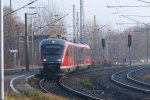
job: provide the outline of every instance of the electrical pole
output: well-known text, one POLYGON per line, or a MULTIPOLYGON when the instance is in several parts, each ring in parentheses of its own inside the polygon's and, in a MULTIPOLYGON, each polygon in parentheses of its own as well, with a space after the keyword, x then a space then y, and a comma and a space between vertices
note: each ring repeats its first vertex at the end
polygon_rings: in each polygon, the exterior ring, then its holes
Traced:
POLYGON ((75 31, 75 5, 73 5, 73 40, 75 43, 76 39, 75 36, 76 38, 75 31))
POLYGON ((94 33, 96 36, 96 16, 94 14, 94 19, 93 23, 94 27, 94 33))
MULTIPOLYGON (((84 2, 82 3, 83 9, 82 7, 83 19, 83 36, 84 37, 85 37, 85 32, 84 27, 85 27, 84 20, 85 22, 84 10, 84 2)), ((83 44, 84 43, 87 41, 83 38, 83 44)))
POLYGON ((146 32, 147 42, 147 64, 149 61, 149 37, 148 28, 146 28, 146 32))
POLYGON ((28 50, 28 28, 27 17, 27 13, 25 13, 25 48, 26 62, 26 71, 29 71, 29 63, 28 50))
POLYGON ((34 60, 35 65, 37 65, 36 58, 37 58, 36 51, 34 53, 35 59, 34 57, 35 62, 34 60))
POLYGON ((4 100, 4 42, 3 37, 4 39, 3 28, 3 0, 0 0, 0 84, 1 82, 0 87, 0 100, 4 100))
POLYGON ((33 54, 34 49, 33 40, 34 31, 33 33, 33 16, 31 16, 31 28, 32 32, 31 30, 32 34, 31 32, 32 38, 32 53, 31 51, 32 55, 32 70, 33 68, 33 60, 34 52, 33 54))
POLYGON ((83 0, 80 0, 80 42, 83 43, 83 0))
POLYGON ((77 11, 77 24, 76 22, 77 26, 76 24, 77 30, 77 36, 76 38, 78 43, 79 39, 79 13, 77 11))
MULTIPOLYGON (((39 35, 41 35, 41 17, 39 16, 39 24, 40 28, 39 31, 39 35)), ((41 14, 41 9, 39 7, 39 15, 42 15, 41 14)))
POLYGON ((18 29, 18 25, 16 25, 17 35, 17 47, 18 51, 17 60, 18 58, 17 65, 18 69, 20 65, 20 57, 19 46, 20 42, 19 44, 19 34, 18 29))
MULTIPOLYGON (((97 43, 96 38, 96 16, 94 14, 93 24, 94 30, 94 34, 93 34, 95 42, 94 40, 94 52, 98 51, 97 50, 96 41, 97 43)), ((97 55, 98 54, 94 53, 95 57, 96 57, 94 63, 95 61, 95 65, 97 63, 97 59, 96 61, 97 57, 97 55)))
POLYGON ((10 20, 9 29, 9 33, 11 37, 10 41, 11 43, 10 42, 11 46, 11 49, 13 49, 13 36, 11 32, 13 30, 11 29, 12 25, 11 26, 12 22, 11 24, 12 19, 11 21, 12 14, 11 13, 12 5, 12 1, 10 0, 10 20))

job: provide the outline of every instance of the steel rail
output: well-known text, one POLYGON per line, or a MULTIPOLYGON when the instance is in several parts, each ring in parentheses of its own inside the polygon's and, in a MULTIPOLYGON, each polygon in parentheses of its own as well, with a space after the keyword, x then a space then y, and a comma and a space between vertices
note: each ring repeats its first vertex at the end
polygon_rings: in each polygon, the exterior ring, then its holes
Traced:
POLYGON ((132 68, 122 71, 115 73, 111 76, 111 81, 114 82, 114 83, 124 87, 131 90, 136 90, 136 91, 148 94, 150 94, 150 90, 147 90, 139 87, 133 86, 130 85, 123 82, 121 82, 116 79, 115 80, 115 76, 116 76, 120 74, 124 73, 131 70, 131 71, 134 70, 141 68, 140 69, 142 68, 140 67, 144 67, 144 68, 148 66, 149 65, 144 65, 146 66, 140 66, 137 68, 132 68))
MULTIPOLYGON (((113 67, 103 68, 99 68, 91 69, 87 71, 75 73, 68 74, 64 76, 58 80, 58 85, 63 88, 63 89, 72 93, 76 95, 86 99, 89 100, 103 100, 103 99, 96 97, 93 96, 82 92, 76 90, 71 88, 72 87, 69 87, 64 84, 63 85, 63 80, 64 80, 69 77, 71 76, 84 74, 87 73, 96 71, 108 69, 120 68, 123 66, 116 66, 118 67, 113 67)), ((44 87, 42 84, 45 79, 41 79, 39 83, 40 88, 44 91, 48 93, 52 93, 49 91, 45 88, 44 87)))
POLYGON ((39 83, 39 86, 44 92, 52 94, 50 93, 52 92, 50 92, 42 86, 42 84, 45 79, 41 79, 39 83))
MULTIPOLYGON (((67 75, 61 78, 61 79, 59 80, 59 84, 62 88, 72 93, 74 93, 75 95, 77 95, 88 100, 103 100, 103 99, 98 98, 85 93, 81 92, 74 89, 73 88, 69 87, 64 84, 63 83, 62 81, 66 78, 69 77, 70 75, 67 75)), ((78 73, 81 74, 81 73, 78 73)), ((71 75, 72 75, 72 74, 71 75)))
POLYGON ((100 68, 87 71, 84 72, 74 73, 66 75, 59 79, 59 85, 64 89, 72 93, 74 93, 74 94, 86 99, 91 100, 104 100, 100 98, 98 98, 97 97, 81 92, 76 90, 71 88, 72 87, 69 87, 64 84, 63 85, 63 80, 64 80, 68 77, 75 75, 78 75, 87 73, 101 70, 109 69, 118 68, 122 68, 120 66, 118 67, 114 67, 104 68, 100 68))
POLYGON ((136 83, 137 84, 142 85, 148 87, 150 87, 150 83, 143 82, 139 80, 132 78, 131 75, 132 74, 138 71, 146 68, 150 68, 150 67, 147 67, 138 69, 132 71, 127 74, 127 79, 131 81, 136 83))
POLYGON ((16 89, 14 85, 14 81, 18 79, 26 76, 29 75, 25 80, 26 81, 28 81, 28 79, 36 75, 35 73, 34 73, 30 75, 28 73, 26 74, 22 74, 24 75, 17 76, 11 79, 10 83, 10 87, 13 91, 14 92, 18 94, 21 94, 19 90, 16 89))

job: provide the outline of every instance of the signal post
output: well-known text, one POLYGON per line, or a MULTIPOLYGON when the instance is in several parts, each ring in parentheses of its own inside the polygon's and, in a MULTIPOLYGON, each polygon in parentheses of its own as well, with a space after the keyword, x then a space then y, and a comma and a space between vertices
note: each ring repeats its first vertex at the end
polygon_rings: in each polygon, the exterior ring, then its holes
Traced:
POLYGON ((132 40, 132 36, 130 35, 128 35, 128 41, 129 53, 129 65, 131 68, 132 61, 131 56, 131 52, 132 40))
POLYGON ((103 61, 105 61, 104 51, 105 45, 105 39, 103 37, 102 42, 103 54, 103 61))

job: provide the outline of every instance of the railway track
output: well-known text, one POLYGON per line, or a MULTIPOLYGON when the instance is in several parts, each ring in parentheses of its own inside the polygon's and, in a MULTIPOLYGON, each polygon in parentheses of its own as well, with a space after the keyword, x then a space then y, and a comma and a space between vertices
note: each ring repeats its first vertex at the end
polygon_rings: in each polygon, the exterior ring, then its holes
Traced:
POLYGON ((24 93, 30 91, 34 91, 34 90, 28 83, 28 79, 33 76, 37 74, 35 73, 29 73, 31 74, 27 73, 29 74, 25 74, 12 78, 10 82, 10 87, 13 91, 14 92, 18 94, 24 93))
MULTIPOLYGON (((74 95, 76 95, 76 97, 82 97, 79 99, 92 100, 105 100, 103 99, 98 97, 90 93, 84 92, 85 91, 80 91, 76 89, 71 87, 72 86, 69 86, 62 81, 69 80, 67 79, 71 76, 74 76, 79 75, 79 76, 86 73, 89 73, 102 70, 107 70, 112 69, 114 68, 104 68, 102 69, 92 69, 82 72, 69 74, 63 77, 58 80, 52 81, 54 82, 49 82, 48 85, 50 86, 46 87, 45 84, 48 84, 44 82, 44 80, 43 78, 40 82, 41 86, 41 89, 42 87, 44 91, 50 93, 58 94, 58 90, 59 92, 62 91, 61 94, 62 96, 62 92, 67 91, 68 91, 67 93, 68 96, 68 92, 70 95, 70 93, 74 95), (59 89, 60 89, 59 85, 62 87, 60 91, 59 89), (54 85, 55 83, 55 87, 54 85), (63 91, 62 89, 63 87, 63 91)), ((139 68, 136 67, 130 68, 129 67, 124 69, 127 69, 120 72, 116 72, 119 74, 120 73, 125 73, 123 72, 127 73, 125 75, 125 79, 127 80, 126 76, 128 73, 128 72, 132 71, 136 69, 141 69, 141 67, 137 67, 139 68)), ((128 89, 131 89, 129 85, 128 89)), ((115 72, 114 79, 116 76, 115 77, 116 73, 115 72)), ((132 81, 131 83, 132 85, 135 84, 135 83, 132 84, 132 81)), ((128 86, 128 84, 125 85, 128 86)), ((64 95, 65 97, 66 95, 66 94, 64 95)), ((143 68, 144 68, 146 67, 142 67, 143 68)), ((129 79, 128 81, 130 82, 129 79)), ((117 67, 113 67, 115 68, 117 67)), ((136 85, 137 87, 137 84, 136 85)))
POLYGON ((76 90, 70 87, 63 83, 64 80, 67 80, 65 79, 71 76, 79 75, 92 72, 102 70, 104 70, 116 68, 120 68, 120 66, 117 67, 105 68, 101 68, 89 69, 89 70, 76 73, 69 74, 65 76, 62 77, 62 78, 54 80, 50 80, 42 79, 39 81, 39 85, 40 87, 44 92, 51 93, 59 95, 61 95, 69 97, 69 99, 73 98, 77 98, 77 100, 85 100, 83 99, 88 100, 104 100, 100 98, 99 98, 83 92, 76 90))
MULTIPOLYGON (((66 84, 66 81, 71 80, 73 80, 70 78, 73 78, 75 76, 84 76, 84 74, 88 74, 87 75, 94 72, 94 73, 97 72, 97 73, 105 71, 108 73, 111 72, 110 77, 109 75, 108 80, 111 76, 112 79, 111 80, 116 83, 122 86, 124 86, 129 89, 136 90, 136 91, 149 94, 147 87, 141 85, 134 82, 128 79, 127 77, 128 73, 130 77, 130 73, 134 71, 137 71, 143 68, 143 69, 147 67, 135 67, 131 68, 127 67, 122 68, 120 67, 112 67, 110 68, 99 68, 89 69, 86 71, 75 73, 69 74, 59 79, 47 79, 41 78, 38 74, 39 78, 39 81, 36 81, 39 83, 37 83, 39 87, 38 89, 42 91, 50 94, 54 94, 56 95, 65 97, 72 100, 72 99, 79 100, 105 100, 102 96, 98 96, 92 93, 89 93, 85 91, 80 91, 80 89, 75 89, 77 88, 72 87, 72 85, 70 85, 66 84), (143 87, 145 87, 145 89, 143 89, 143 87), (123 71, 120 71, 121 70, 123 71), (121 72, 118 72, 119 71, 121 72), (116 74, 113 74, 114 73, 116 74), (144 91, 145 90, 145 93, 144 91)), ((114 90, 108 90, 109 88, 105 90, 103 90, 105 94, 104 95, 102 94, 104 96, 109 95, 114 96, 119 92, 114 92, 114 90), (107 90, 109 91, 107 94, 107 90)), ((35 76, 31 75, 33 76, 28 76, 28 78, 26 78, 23 76, 26 80, 35 76)), ((18 87, 17 90, 20 90, 18 87)), ((115 100, 117 99, 113 99, 111 100, 115 100)), ((108 85, 107 83, 106 87, 108 85)), ((101 95, 101 94, 102 93, 98 94, 101 95)), ((109 79, 108 81, 110 81, 109 79)), ((16 83, 15 81, 14 83, 16 83)), ((23 83, 22 81, 21 83, 23 83)), ((15 85, 14 87, 16 87, 15 85)), ((112 89, 111 87, 110 89, 112 89)), ((16 79, 15 80, 16 82, 16 79)))
POLYGON ((70 93, 63 89, 59 86, 59 81, 58 80, 60 79, 41 79, 39 82, 39 87, 45 92, 51 94, 53 94, 65 97, 69 99, 70 100, 75 100, 73 99, 78 100, 84 100, 82 98, 78 97, 74 94, 70 93))
POLYGON ((90 69, 89 70, 82 72, 70 74, 65 76, 60 79, 59 80, 59 85, 63 88, 71 93, 72 93, 85 99, 86 100, 105 100, 98 97, 94 96, 91 94, 89 93, 88 95, 86 92, 82 92, 68 86, 62 81, 67 80, 67 78, 71 77, 69 76, 73 76, 80 75, 90 73, 103 70, 109 70, 117 68, 122 68, 120 66, 116 67, 104 68, 90 69))
POLYGON ((149 87, 150 89, 150 83, 148 83, 144 82, 139 79, 134 78, 132 75, 133 74, 137 74, 139 70, 140 71, 145 70, 145 69, 150 68, 150 67, 145 67, 143 68, 137 69, 132 71, 127 74, 127 79, 136 83, 140 85, 142 85, 146 87, 149 87))
POLYGON ((43 85, 42 85, 45 79, 41 79, 39 82, 39 87, 45 92, 50 93, 46 88, 45 89, 43 85))
MULTIPOLYGON (((69 100, 75 99, 78 100, 85 100, 82 98, 78 97, 72 92, 73 93, 68 92, 60 87, 59 80, 60 79, 47 79, 41 78, 43 79, 38 78, 40 79, 38 86, 39 85, 40 90, 44 91, 45 92, 50 94, 54 94, 62 96, 69 98, 69 100)), ((38 75, 34 73, 32 74, 26 74, 15 77, 10 81, 10 86, 13 91, 18 94, 22 94, 24 92, 30 91, 35 88, 30 87, 30 85, 28 83, 28 79, 35 76, 36 75, 38 75), (23 88, 20 88, 21 87, 23 88)))
POLYGON ((145 68, 148 68, 148 66, 146 66, 144 67, 131 68, 126 70, 125 70, 115 73, 111 76, 111 79, 114 83, 129 89, 131 90, 135 90, 134 91, 143 93, 150 94, 150 91, 149 84, 142 82, 138 80, 136 80, 130 76, 131 73, 141 70, 145 68))
POLYGON ((60 86, 66 90, 70 92, 83 98, 86 100, 104 100, 91 95, 78 91, 70 87, 69 87, 62 82, 64 79, 68 77, 68 75, 63 77, 59 80, 59 82, 60 86))

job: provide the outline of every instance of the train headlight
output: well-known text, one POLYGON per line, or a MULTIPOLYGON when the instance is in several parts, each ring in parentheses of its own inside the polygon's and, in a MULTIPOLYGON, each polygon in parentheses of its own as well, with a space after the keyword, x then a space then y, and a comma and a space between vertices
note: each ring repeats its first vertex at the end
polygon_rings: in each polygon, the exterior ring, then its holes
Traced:
POLYGON ((46 61, 46 59, 43 59, 43 61, 46 61))
POLYGON ((53 45, 55 42, 56 41, 52 41, 53 45))
POLYGON ((58 61, 61 61, 61 59, 58 59, 58 61))

